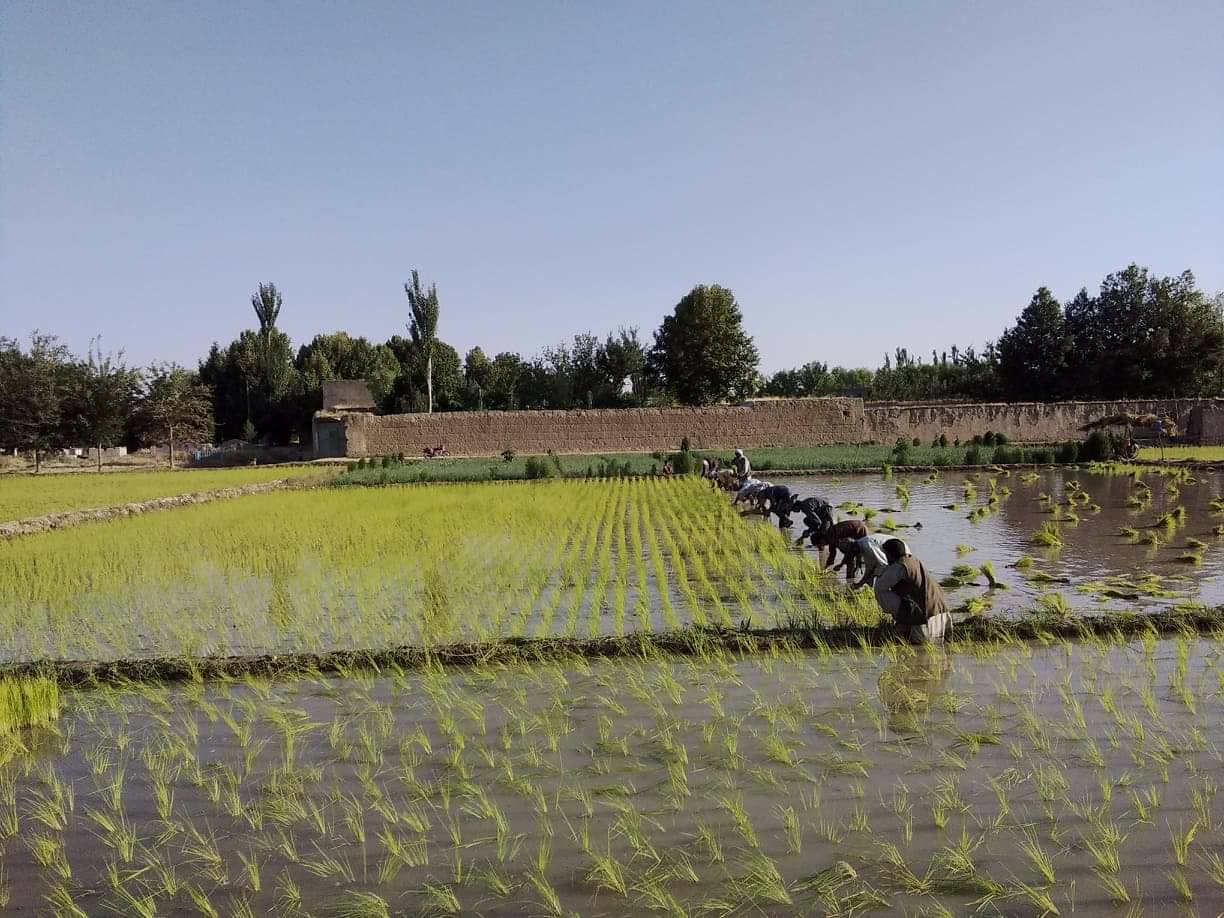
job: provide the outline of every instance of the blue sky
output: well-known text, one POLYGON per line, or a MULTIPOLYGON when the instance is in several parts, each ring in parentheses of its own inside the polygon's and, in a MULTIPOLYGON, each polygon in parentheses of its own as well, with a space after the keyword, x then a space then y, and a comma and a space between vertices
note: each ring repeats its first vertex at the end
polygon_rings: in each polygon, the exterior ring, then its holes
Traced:
POLYGON ((170 358, 193 366, 214 339, 226 342, 255 321, 248 300, 260 281, 274 280, 286 295, 280 325, 299 343, 336 328, 380 339, 403 331, 408 311, 401 285, 415 266, 440 287, 442 337, 456 346, 531 353, 577 332, 639 325, 645 338, 694 283, 721 283, 735 290, 767 371, 813 359, 874 366, 898 344, 920 354, 994 338, 1043 283, 1065 299, 1133 260, 1166 274, 1191 268, 1209 293, 1224 288, 1224 3, 1001 3, 438 2, 434 3, 10 3, 0 4, 0 335, 51 330, 82 351, 94 334, 138 363, 170 358))

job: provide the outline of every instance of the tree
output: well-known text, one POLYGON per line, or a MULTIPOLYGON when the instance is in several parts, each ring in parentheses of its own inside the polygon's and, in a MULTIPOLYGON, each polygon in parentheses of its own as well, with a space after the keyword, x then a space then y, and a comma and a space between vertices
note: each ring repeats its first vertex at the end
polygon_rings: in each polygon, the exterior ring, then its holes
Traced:
POLYGON ((96 448, 97 471, 102 471, 102 449, 116 445, 122 439, 140 389, 141 377, 139 372, 124 365, 122 352, 117 356, 101 353, 98 339, 93 340, 86 360, 73 366, 66 396, 64 418, 66 430, 96 448))
POLYGON ((67 349, 53 336, 35 332, 31 335, 29 350, 23 352, 14 339, 0 338, 0 443, 34 451, 35 471, 40 471, 42 453, 60 439, 63 402, 69 356, 67 349))
POLYGON ((423 359, 427 399, 427 413, 432 413, 434 404, 433 391, 433 363, 439 314, 439 305, 436 285, 431 285, 428 291, 423 291, 418 271, 414 269, 411 275, 411 284, 405 283, 404 288, 409 300, 411 319, 408 327, 412 341, 417 347, 423 359))
POLYGON ((1051 400, 1062 396, 1066 385, 1068 365, 1071 356, 1072 344, 1062 306, 1049 289, 1043 286, 1037 290, 1013 327, 1004 332, 998 342, 999 366, 1005 398, 1021 400, 1051 400))
POLYGON ((432 358, 429 362, 416 342, 397 335, 388 340, 386 345, 399 361, 400 371, 384 404, 386 411, 426 413, 429 409, 430 389, 427 373, 427 364, 432 364, 432 389, 433 407, 443 410, 461 410, 464 406, 466 384, 462 369, 462 362, 456 349, 443 341, 435 340, 432 347, 432 358))
POLYGON ((749 396, 759 360, 758 353, 751 337, 744 331, 741 311, 731 291, 718 285, 699 285, 681 300, 656 333, 649 357, 650 368, 664 386, 683 404, 706 405, 749 396))
POLYGON ((304 434, 309 429, 314 412, 322 408, 322 383, 336 379, 365 380, 376 403, 381 404, 386 401, 401 370, 400 364, 394 352, 385 344, 375 344, 363 337, 353 337, 342 331, 318 336, 299 349, 295 363, 295 368, 300 381, 299 394, 299 431, 304 434))
POLYGON ((468 393, 467 403, 469 408, 474 407, 478 410, 484 410, 485 395, 489 387, 489 382, 492 371, 492 363, 479 346, 470 349, 464 360, 464 376, 468 393))
POLYGON ((284 384, 287 361, 281 358, 288 349, 275 347, 276 324, 282 305, 282 296, 273 282, 266 284, 260 283, 256 294, 252 295, 251 302, 259 324, 259 368, 263 378, 265 396, 269 401, 273 400, 284 384))
POLYGON ((611 405, 633 404, 640 405, 644 403, 647 395, 646 380, 647 352, 640 341, 637 327, 622 328, 614 335, 609 333, 597 358, 597 365, 601 375, 608 385, 611 395, 611 405), (626 380, 629 384, 628 398, 624 397, 626 380))
POLYGON ((146 387, 138 412, 140 436, 143 442, 150 445, 168 444, 170 468, 174 467, 174 441, 209 441, 213 436, 212 394, 208 387, 200 382, 199 375, 174 364, 163 364, 149 369, 146 379, 146 387))

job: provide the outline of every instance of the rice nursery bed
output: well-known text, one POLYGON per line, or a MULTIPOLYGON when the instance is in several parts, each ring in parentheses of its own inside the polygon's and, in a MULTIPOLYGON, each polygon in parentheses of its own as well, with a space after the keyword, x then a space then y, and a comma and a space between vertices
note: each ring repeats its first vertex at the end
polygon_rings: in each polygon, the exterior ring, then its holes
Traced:
POLYGON ((0 731, 0 908, 15 914, 292 916, 487 915, 1047 915, 1218 914, 1224 906, 1224 798, 1220 797, 1223 671, 1218 640, 1188 638, 1127 643, 969 643, 948 653, 896 644, 876 650, 811 653, 776 646, 772 654, 642 658, 592 664, 575 657, 538 665, 349 672, 342 677, 147 684, 61 692, 49 727, 0 731))
POLYGON ((228 488, 280 479, 334 475, 336 470, 317 466, 268 466, 252 468, 147 472, 11 475, 0 476, 0 523, 62 511, 104 508, 134 502, 228 488))
POLYGON ((867 593, 849 595, 770 527, 751 525, 703 482, 692 478, 330 489, 272 493, 21 538, 0 552, 0 624, 12 637, 0 647, 0 663, 58 660, 107 660, 177 656, 200 657, 439 645, 520 637, 591 637, 696 626, 779 626, 790 622, 875 623, 880 614, 867 593))

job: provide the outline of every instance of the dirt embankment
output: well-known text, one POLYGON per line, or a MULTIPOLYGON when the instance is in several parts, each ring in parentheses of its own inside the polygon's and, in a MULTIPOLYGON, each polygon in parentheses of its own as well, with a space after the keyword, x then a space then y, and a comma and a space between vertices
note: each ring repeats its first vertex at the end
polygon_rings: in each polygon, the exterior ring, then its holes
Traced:
POLYGON ((10 539, 56 529, 65 528, 91 522, 103 521, 138 515, 149 512, 193 505, 294 487, 311 487, 317 485, 317 481, 290 478, 215 490, 158 498, 108 507, 66 511, 0 523, 0 539, 10 539))

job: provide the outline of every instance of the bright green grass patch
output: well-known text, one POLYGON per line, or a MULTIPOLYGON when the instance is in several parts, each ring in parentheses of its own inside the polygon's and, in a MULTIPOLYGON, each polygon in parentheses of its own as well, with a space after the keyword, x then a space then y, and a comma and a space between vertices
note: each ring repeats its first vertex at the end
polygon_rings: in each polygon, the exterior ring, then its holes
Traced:
POLYGON ((1163 451, 1157 447, 1142 447, 1138 452, 1137 459, 1147 461, 1170 460, 1203 461, 1207 462, 1224 461, 1224 446, 1166 446, 1163 451))
MULTIPOLYGON (((547 467, 549 477, 579 478, 624 475, 640 476, 658 473, 670 453, 558 454, 554 456, 516 456, 508 462, 498 457, 413 460, 383 468, 379 459, 373 460, 376 465, 342 475, 339 483, 377 484, 443 481, 521 480, 528 477, 527 466, 529 458, 547 467)), ((880 445, 849 446, 830 445, 805 448, 764 448, 746 450, 758 477, 779 471, 878 469, 896 462, 892 447, 880 445)), ((966 447, 924 447, 909 448, 907 464, 923 466, 959 465, 965 461, 966 447)), ((703 457, 720 457, 724 466, 730 465, 733 450, 694 450, 697 465, 703 457)), ((983 447, 979 449, 983 465, 992 461, 992 448, 983 447)))
POLYGON ((281 479, 335 474, 335 470, 322 466, 268 466, 234 469, 23 475, 0 475, 0 522, 64 511, 100 508, 153 499, 221 489, 281 479))
POLYGON ((752 525, 698 478, 680 480, 634 479, 275 492, 109 522, 101 539, 97 527, 78 527, 16 539, 0 556, 0 627, 9 638, 0 650, 0 660, 111 659, 153 655, 191 656, 423 646, 514 637, 589 637, 705 625, 769 627, 799 622, 877 622, 880 615, 869 592, 847 593, 772 527, 752 525))

